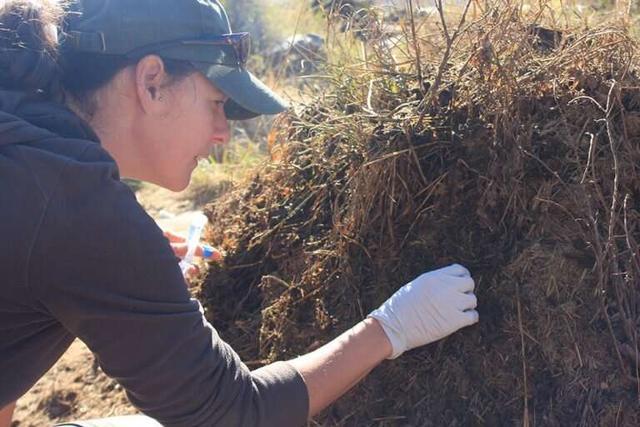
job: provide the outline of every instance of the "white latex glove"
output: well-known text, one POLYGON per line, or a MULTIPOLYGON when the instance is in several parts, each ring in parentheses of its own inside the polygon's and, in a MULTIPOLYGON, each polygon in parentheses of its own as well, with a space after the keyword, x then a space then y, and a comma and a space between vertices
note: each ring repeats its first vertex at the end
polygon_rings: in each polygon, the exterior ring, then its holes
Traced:
POLYGON ((477 299, 473 292, 475 284, 466 268, 456 263, 444 268, 423 274, 404 286, 369 316, 378 320, 390 341, 394 351, 389 358, 394 359, 406 351, 438 340, 462 328, 478 322, 479 316, 476 310, 477 299))

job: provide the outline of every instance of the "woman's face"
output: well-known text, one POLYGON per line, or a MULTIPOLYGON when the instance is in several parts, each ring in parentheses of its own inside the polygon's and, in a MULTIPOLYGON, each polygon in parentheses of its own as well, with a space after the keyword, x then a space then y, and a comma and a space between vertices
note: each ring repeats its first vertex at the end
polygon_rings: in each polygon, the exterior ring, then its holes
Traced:
POLYGON ((211 150, 214 146, 228 143, 230 136, 229 126, 223 108, 227 97, 200 73, 193 73, 187 77, 181 78, 158 90, 157 98, 163 105, 159 112, 145 116, 138 137, 144 140, 144 161, 146 170, 144 179, 174 191, 181 191, 189 184, 191 175, 199 160, 208 158, 211 150))

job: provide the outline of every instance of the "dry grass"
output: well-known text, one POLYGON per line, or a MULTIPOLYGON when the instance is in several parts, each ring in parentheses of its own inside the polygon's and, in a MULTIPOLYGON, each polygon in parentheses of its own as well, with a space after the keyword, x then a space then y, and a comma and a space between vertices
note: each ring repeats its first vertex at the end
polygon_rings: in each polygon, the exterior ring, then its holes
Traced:
POLYGON ((640 230, 640 80, 637 74, 636 44, 626 28, 609 23, 586 29, 579 26, 562 28, 562 33, 547 33, 534 26, 555 20, 546 5, 524 12, 520 5, 503 2, 446 18, 443 14, 405 21, 391 47, 381 31, 368 40, 362 63, 330 66, 315 102, 280 123, 271 148, 272 162, 262 167, 253 179, 207 209, 217 227, 208 237, 229 254, 224 266, 212 268, 201 294, 212 322, 252 366, 306 352, 355 323, 409 279, 422 272, 455 261, 469 266, 477 281, 481 320, 478 326, 380 367, 366 381, 315 421, 322 425, 579 425, 628 426, 640 424, 638 346, 640 271, 638 240, 640 230))

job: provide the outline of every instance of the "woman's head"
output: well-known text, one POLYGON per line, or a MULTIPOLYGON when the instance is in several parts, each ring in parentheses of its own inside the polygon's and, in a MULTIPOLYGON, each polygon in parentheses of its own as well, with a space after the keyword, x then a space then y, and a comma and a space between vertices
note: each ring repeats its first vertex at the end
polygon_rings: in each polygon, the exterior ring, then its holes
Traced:
POLYGON ((186 187, 199 158, 206 158, 214 145, 227 143, 229 139, 229 129, 224 109, 228 97, 200 73, 193 71, 184 75, 173 74, 166 69, 165 61, 157 55, 147 55, 134 64, 121 69, 107 84, 96 91, 91 101, 98 106, 91 120, 92 126, 112 155, 116 158, 123 175, 155 183, 171 190, 178 191, 186 187))
POLYGON ((213 143, 224 143, 228 138, 226 118, 240 119, 280 112, 284 107, 282 101, 243 68, 248 51, 248 34, 232 34, 223 7, 215 0, 187 0, 177 5, 175 0, 77 0, 63 4, 59 1, 6 0, 0 15, 0 87, 32 92, 50 99, 63 99, 93 126, 105 146, 117 160, 123 175, 150 181, 175 190, 185 187, 197 157, 204 157, 213 143))

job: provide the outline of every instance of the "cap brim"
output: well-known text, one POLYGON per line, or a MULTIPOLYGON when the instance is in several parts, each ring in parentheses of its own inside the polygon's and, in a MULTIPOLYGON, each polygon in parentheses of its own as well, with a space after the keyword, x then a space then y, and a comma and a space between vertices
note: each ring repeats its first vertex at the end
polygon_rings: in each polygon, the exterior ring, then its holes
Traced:
POLYGON ((249 72, 243 69, 220 65, 215 65, 203 63, 194 63, 195 67, 207 77, 213 84, 230 98, 225 105, 225 112, 228 119, 233 120, 243 120, 252 118, 262 115, 271 115, 281 113, 289 107, 284 101, 257 78, 249 72))

